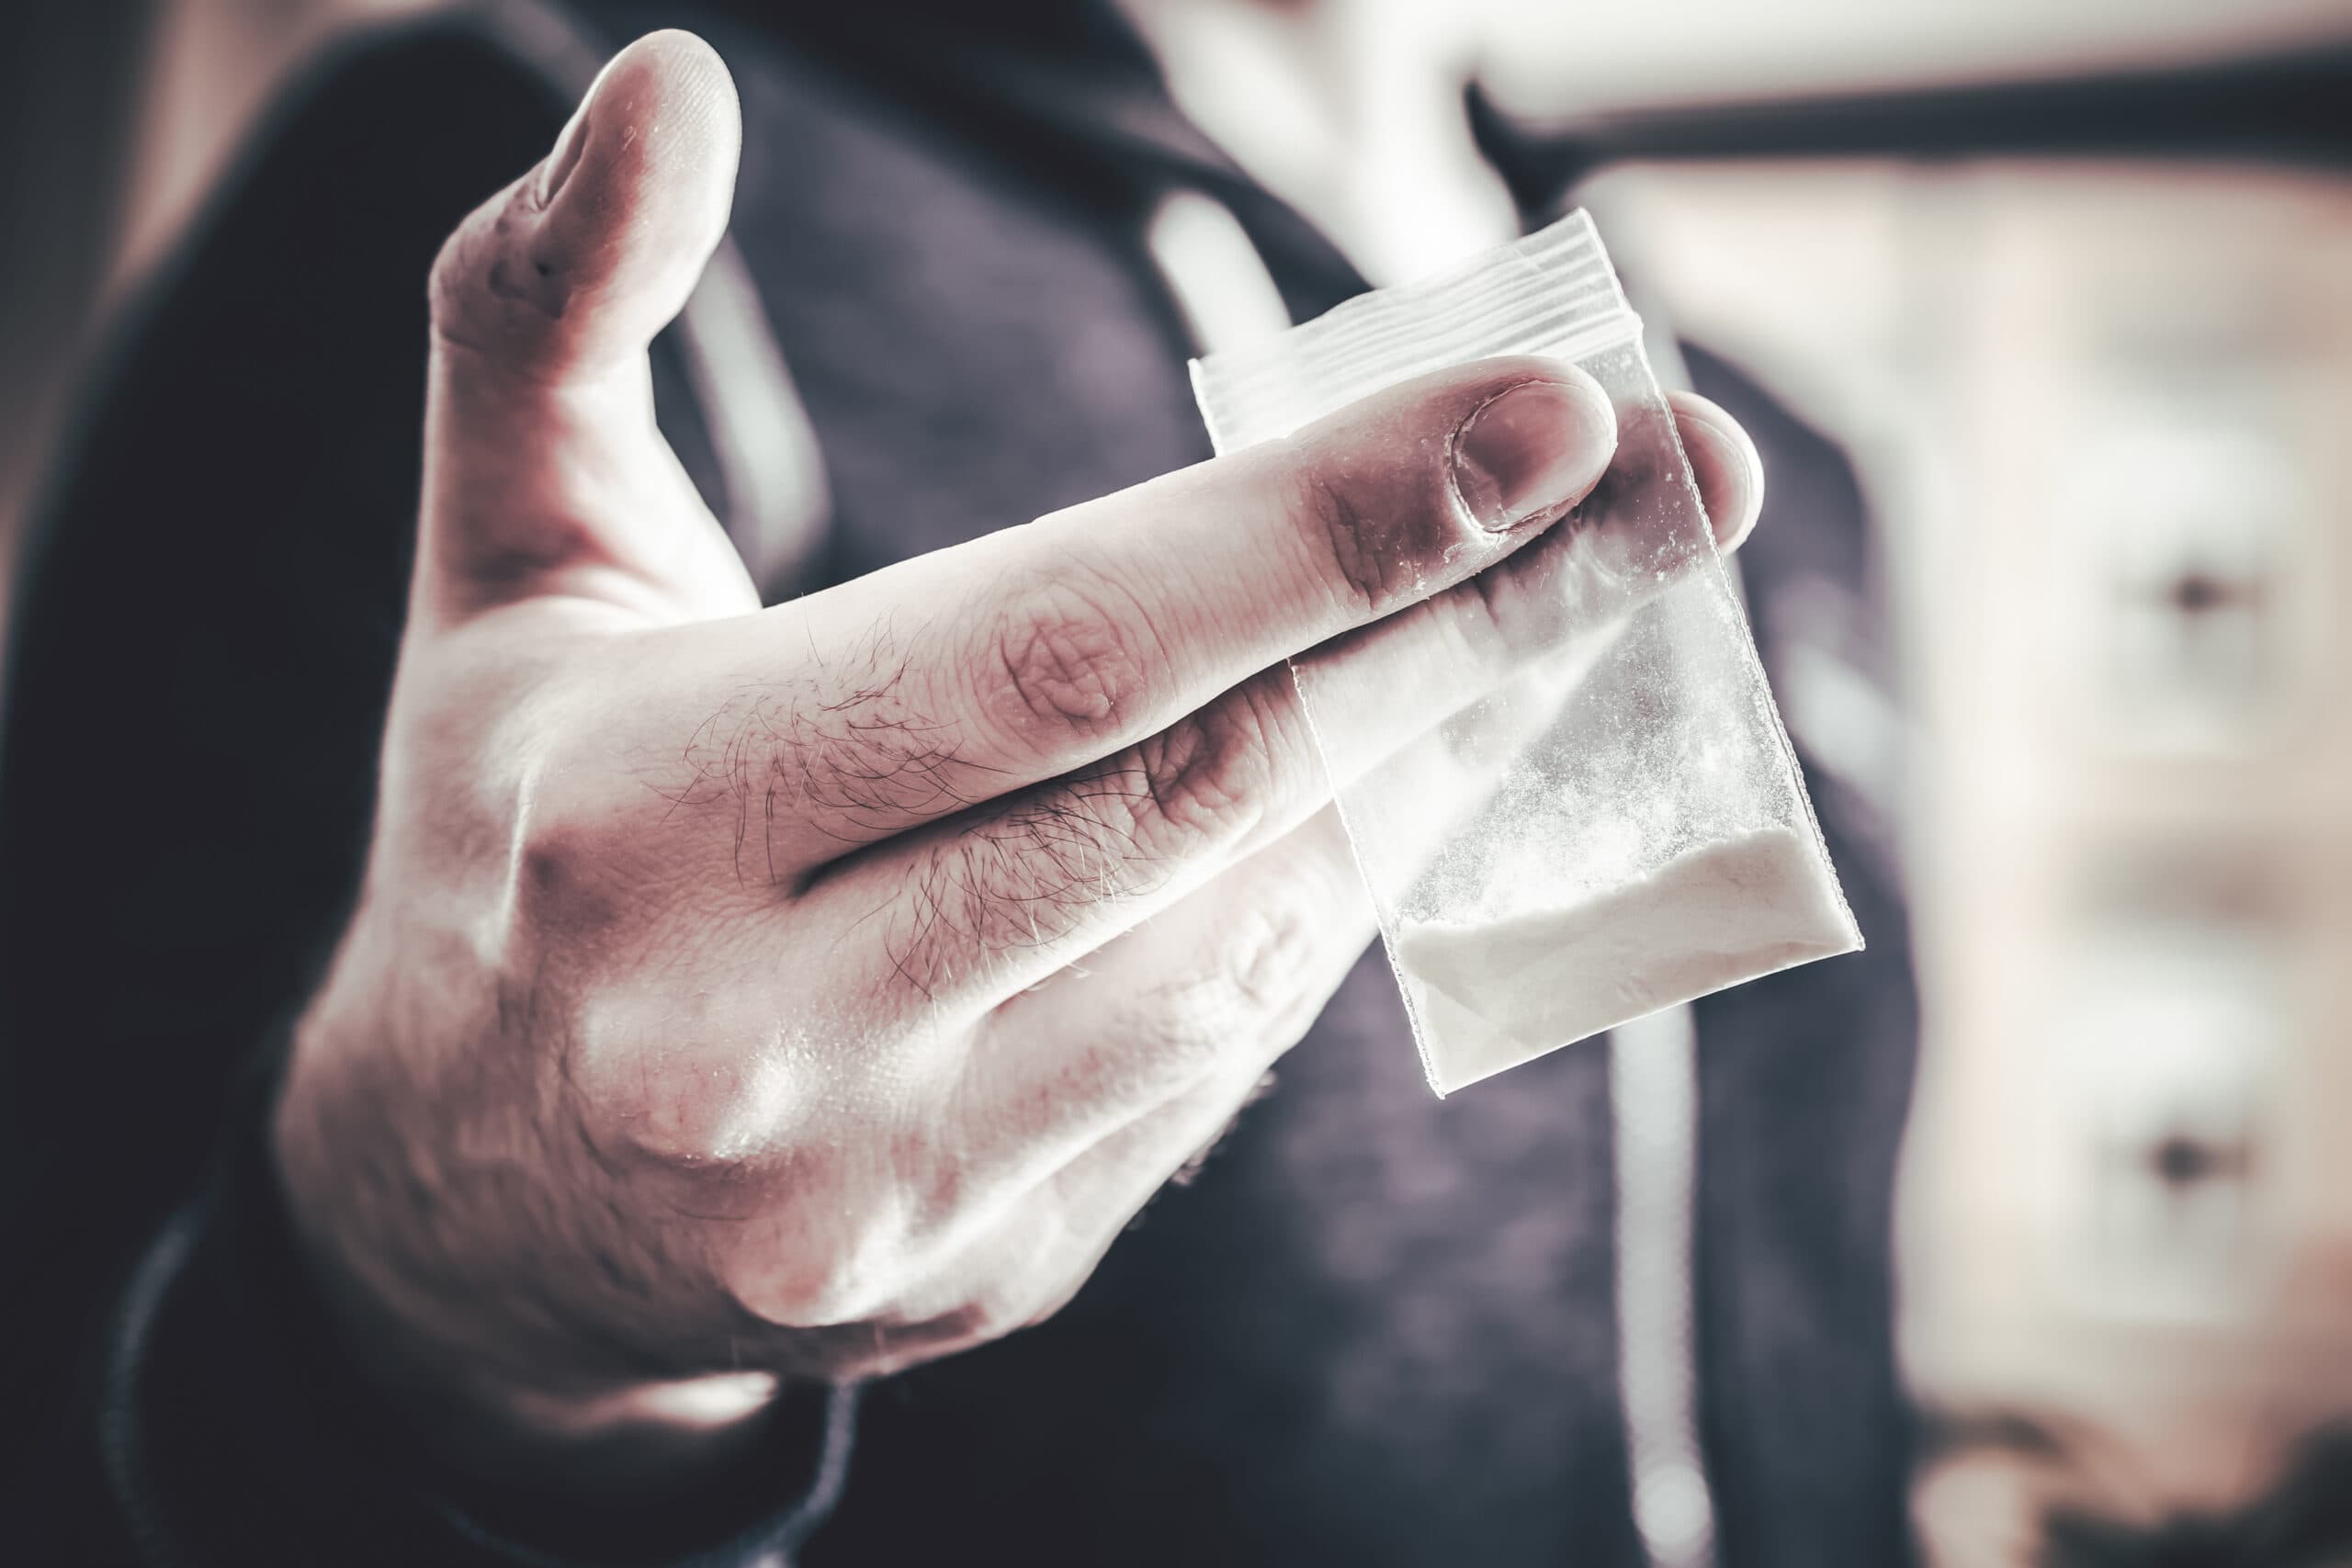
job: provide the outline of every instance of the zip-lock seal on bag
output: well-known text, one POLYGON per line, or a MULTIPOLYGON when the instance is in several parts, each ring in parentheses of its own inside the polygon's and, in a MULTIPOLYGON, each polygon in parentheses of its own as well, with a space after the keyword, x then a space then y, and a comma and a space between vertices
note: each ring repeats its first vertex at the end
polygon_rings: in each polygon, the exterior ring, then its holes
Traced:
POLYGON ((1589 217, 1582 211, 1436 277, 1361 297, 1286 333, 1193 362, 1195 395, 1219 454, 1284 435, 1361 398, 1422 374, 1501 355, 1536 355, 1575 362, 1611 397, 1621 434, 1611 468, 1584 504, 1458 593, 1477 593, 1488 648, 1464 669, 1458 710, 1400 745, 1379 641, 1394 655, 1407 612, 1298 656, 1292 667, 1398 979, 1430 1083, 1441 1095, 1625 1021, 1775 971, 1861 947, 1746 623, 1632 311, 1589 217))

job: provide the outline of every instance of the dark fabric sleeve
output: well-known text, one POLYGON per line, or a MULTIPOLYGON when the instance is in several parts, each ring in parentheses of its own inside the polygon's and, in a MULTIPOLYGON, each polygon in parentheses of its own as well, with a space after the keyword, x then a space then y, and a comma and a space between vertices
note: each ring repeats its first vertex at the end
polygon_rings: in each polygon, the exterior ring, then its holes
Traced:
POLYGON ((93 1427, 106 1511, 141 1563, 447 1565, 451 1568, 547 1568, 559 1564, 675 1564, 682 1568, 739 1568, 787 1562, 824 1514, 842 1478, 855 1393, 796 1386, 769 1415, 758 1442, 684 1508, 627 1512, 584 1505, 553 1515, 540 1503, 524 1512, 438 1470, 347 1362, 310 1286, 278 1199, 262 1133, 267 1099, 265 1078, 230 1124, 228 1139, 203 1190, 163 1225, 129 1274, 106 1327, 93 1427))
MULTIPOLYGON (((352 899, 367 839, 381 724, 401 630, 417 498, 429 265, 441 240, 473 205, 531 165, 551 143, 568 107, 530 71, 469 25, 438 24, 376 38, 322 66, 271 120, 178 259, 125 321, 46 493, 20 573, 0 744, 0 1232, 11 1263, 0 1328, 0 1553, 13 1562, 211 1563, 530 1561, 470 1539, 462 1516, 434 1501, 362 1403, 346 1398, 285 1257, 273 1184, 254 1175, 262 1100, 232 1085, 270 1079, 269 1042, 313 984, 352 899), (193 1534, 164 1534, 152 1501, 178 1497, 193 1534)), ((809 1482, 825 1411, 787 1410, 768 1495, 690 1518, 646 1520, 634 1559, 759 1562, 809 1482)), ((691 473, 706 453, 669 349, 656 348, 657 406, 691 473)))

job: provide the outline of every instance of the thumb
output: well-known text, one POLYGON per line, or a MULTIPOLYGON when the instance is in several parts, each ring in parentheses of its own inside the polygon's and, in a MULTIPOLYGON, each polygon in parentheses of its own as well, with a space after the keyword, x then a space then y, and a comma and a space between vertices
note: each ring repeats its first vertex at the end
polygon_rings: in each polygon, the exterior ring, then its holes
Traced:
POLYGON ((571 585, 589 573, 606 585, 667 588, 685 567, 703 566, 718 532, 655 427, 646 353, 653 336, 680 311, 727 225, 741 137, 733 82, 715 51, 692 34, 667 30, 638 40, 605 65, 544 162, 469 214, 442 247, 430 279, 433 333, 427 409, 421 608, 457 610, 571 585))

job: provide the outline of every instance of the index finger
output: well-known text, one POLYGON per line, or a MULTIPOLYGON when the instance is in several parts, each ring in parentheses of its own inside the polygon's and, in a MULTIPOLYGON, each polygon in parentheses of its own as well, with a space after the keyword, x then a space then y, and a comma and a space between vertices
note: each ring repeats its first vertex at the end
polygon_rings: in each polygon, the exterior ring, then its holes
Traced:
POLYGON ((1543 532, 1594 488, 1614 450, 1616 420, 1606 393, 1584 372, 1559 361, 1515 357, 1436 373, 1368 399, 1284 440, 1230 455, 754 616, 645 635, 671 645, 638 666, 661 671, 661 688, 635 705, 645 744, 675 752, 681 728, 723 715, 704 747, 725 755, 725 776, 759 783, 764 853, 772 868, 815 866, 857 846, 1094 761, 1153 734, 1269 665, 1465 580, 1543 532))

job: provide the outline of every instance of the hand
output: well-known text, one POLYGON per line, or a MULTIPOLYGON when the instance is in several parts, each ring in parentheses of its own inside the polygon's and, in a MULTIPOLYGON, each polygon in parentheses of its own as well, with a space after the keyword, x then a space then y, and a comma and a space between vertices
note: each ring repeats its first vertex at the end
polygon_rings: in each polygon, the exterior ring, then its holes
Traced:
MULTIPOLYGON (((642 39, 611 63, 547 162, 469 218, 436 263, 420 547, 364 892, 330 974, 299 1029, 275 1124, 279 1168, 297 1224, 361 1360, 463 1460, 492 1472, 653 1474, 755 1414, 781 1380, 885 1372, 1031 1324, 1068 1299, 1136 1210, 1212 1138, 1319 1010, 1373 931, 1283 658, 1418 602, 1411 637, 1382 638, 1401 738, 1474 695, 1495 582, 1447 592, 1539 536, 1600 479, 1616 437, 1608 400, 1582 372, 1547 360, 1496 360, 1397 388, 1300 434, 767 611, 654 426, 645 348, 685 297, 726 221, 740 131, 730 83, 707 47, 675 32, 642 39)), ((1736 426, 1696 400, 1682 412, 1713 510, 1734 536, 1752 523, 1761 479, 1736 426)))

